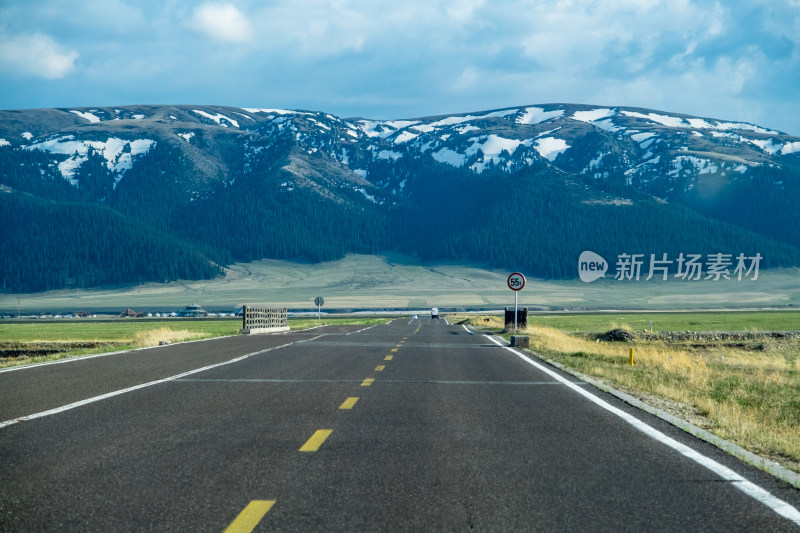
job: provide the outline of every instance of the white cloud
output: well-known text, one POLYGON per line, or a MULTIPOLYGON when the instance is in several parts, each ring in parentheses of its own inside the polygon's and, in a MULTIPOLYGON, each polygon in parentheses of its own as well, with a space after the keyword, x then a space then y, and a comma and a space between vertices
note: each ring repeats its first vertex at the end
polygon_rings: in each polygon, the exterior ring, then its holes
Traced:
POLYGON ((65 77, 75 69, 75 63, 80 55, 75 51, 66 49, 51 37, 40 33, 24 34, 9 37, 0 37, 0 64, 15 73, 43 78, 51 80, 65 77))
POLYGON ((219 41, 237 43, 249 42, 253 35, 252 27, 249 21, 237 7, 231 4, 211 3, 205 3, 195 10, 192 17, 192 24, 196 30, 206 34, 219 41))

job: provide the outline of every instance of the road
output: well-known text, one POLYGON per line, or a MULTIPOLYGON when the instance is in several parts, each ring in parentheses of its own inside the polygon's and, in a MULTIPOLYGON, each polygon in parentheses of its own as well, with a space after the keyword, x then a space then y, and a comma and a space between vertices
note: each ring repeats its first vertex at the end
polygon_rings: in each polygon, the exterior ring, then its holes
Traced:
POLYGON ((331 326, 277 335, 245 336, 174 345, 0 373, 0 531, 224 531, 418 531, 800 531, 800 492, 661 421, 553 369, 542 370, 487 336, 441 320, 398 319, 380 326, 331 326), (703 464, 709 461, 733 472, 721 475, 703 464))

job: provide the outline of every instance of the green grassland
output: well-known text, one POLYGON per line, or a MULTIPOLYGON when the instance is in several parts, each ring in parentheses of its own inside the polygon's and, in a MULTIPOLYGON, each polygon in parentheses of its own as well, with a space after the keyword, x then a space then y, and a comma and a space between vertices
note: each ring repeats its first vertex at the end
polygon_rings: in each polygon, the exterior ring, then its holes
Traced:
MULTIPOLYGON (((28 294, 0 293, 0 313, 33 312, 73 312, 83 310, 102 310, 119 313, 122 309, 174 311, 195 302, 211 310, 232 310, 244 303, 261 303, 293 309, 312 309, 315 296, 325 297, 325 309, 422 309, 428 307, 488 309, 501 309, 514 303, 513 292, 505 285, 509 272, 484 268, 480 265, 448 264, 427 264, 403 255, 374 256, 349 255, 341 260, 316 264, 270 260, 231 265, 224 277, 208 281, 190 281, 85 290, 77 289, 28 294)), ((800 272, 797 268, 761 272, 758 280, 682 281, 678 280, 622 281, 606 279, 587 284, 578 280, 550 281, 530 278, 519 296, 519 305, 542 311, 615 309, 624 310, 754 309, 800 307, 800 272)))
POLYGON ((720 312, 683 312, 679 313, 663 312, 569 314, 534 314, 529 316, 529 324, 554 328, 569 332, 583 331, 594 332, 604 332, 625 324, 636 331, 650 330, 650 321, 654 332, 671 331, 721 332, 740 331, 800 331, 800 311, 788 310, 786 311, 742 311, 720 312))
MULTIPOLYGON (((187 320, 175 319, 157 320, 139 319, 51 321, 38 320, 26 321, 7 321, 0 324, 0 367, 49 361, 67 357, 131 349, 156 345, 162 342, 168 343, 226 336, 238 334, 242 325, 241 318, 232 319, 201 319, 187 320)), ((321 324, 349 324, 368 325, 387 322, 389 318, 349 317, 334 318, 326 317, 321 324)), ((288 322, 290 329, 305 329, 319 325, 317 320, 308 318, 291 318, 288 322)))

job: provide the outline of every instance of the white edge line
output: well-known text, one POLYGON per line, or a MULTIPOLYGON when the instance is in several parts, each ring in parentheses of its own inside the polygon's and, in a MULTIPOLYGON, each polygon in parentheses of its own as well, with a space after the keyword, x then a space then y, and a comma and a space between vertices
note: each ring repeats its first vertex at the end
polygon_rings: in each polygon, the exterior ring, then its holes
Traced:
POLYGON ((247 354, 233 359, 189 371, 169 377, 149 382, 89 398, 49 410, 20 417, 6 421, 0 422, 0 429, 23 421, 27 421, 52 415, 130 392, 171 381, 208 370, 238 362, 253 356, 289 346, 298 343, 310 341, 320 337, 301 340, 247 354))
POLYGON ((574 384, 554 371, 535 361, 518 351, 497 341, 493 336, 486 335, 492 342, 516 355, 524 361, 544 372, 600 407, 619 417, 632 426, 652 438, 664 444, 713 472, 727 481, 734 482, 734 486, 746 494, 770 508, 778 514, 788 519, 800 526, 800 512, 796 508, 774 496, 766 490, 751 482, 727 467, 705 456, 648 425, 644 422, 621 410, 574 384))
POLYGON ((466 324, 462 324, 463 328, 471 335, 475 335, 475 332, 471 331, 466 324))
POLYGON ((796 488, 800 489, 800 475, 774 462, 746 450, 709 432, 667 412, 652 406, 628 394, 615 389, 606 384, 563 365, 556 361, 546 359, 547 363, 589 384, 602 391, 610 394, 635 407, 658 417, 692 435, 721 449, 729 454, 762 470, 788 483, 796 488))
POLYGON ((345 334, 345 336, 348 336, 354 334, 360 333, 367 330, 377 326, 377 324, 373 324, 373 325, 366 327, 360 330, 355 331, 345 334))

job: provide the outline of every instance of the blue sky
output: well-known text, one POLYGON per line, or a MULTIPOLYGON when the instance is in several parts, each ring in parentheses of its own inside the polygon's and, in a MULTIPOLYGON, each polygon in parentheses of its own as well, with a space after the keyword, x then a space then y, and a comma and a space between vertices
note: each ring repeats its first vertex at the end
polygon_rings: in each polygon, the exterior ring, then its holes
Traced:
POLYGON ((0 109, 157 104, 200 104, 323 110, 343 117, 404 118, 556 102, 630 106, 754 123, 800 136, 800 0, 735 0, 722 2, 687 0, 562 0, 558 1, 406 0, 401 1, 227 0, 209 2, 174 0, 0 0, 0 109))

